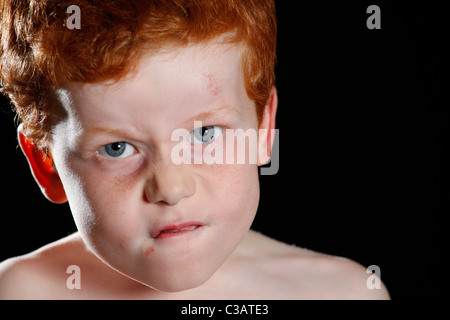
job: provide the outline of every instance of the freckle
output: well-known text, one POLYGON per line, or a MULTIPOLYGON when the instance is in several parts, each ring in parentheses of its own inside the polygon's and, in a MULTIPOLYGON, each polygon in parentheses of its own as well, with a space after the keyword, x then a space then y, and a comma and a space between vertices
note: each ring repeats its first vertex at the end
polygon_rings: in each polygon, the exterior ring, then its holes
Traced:
POLYGON ((154 247, 148 247, 145 252, 145 256, 147 257, 151 255, 155 250, 154 247))

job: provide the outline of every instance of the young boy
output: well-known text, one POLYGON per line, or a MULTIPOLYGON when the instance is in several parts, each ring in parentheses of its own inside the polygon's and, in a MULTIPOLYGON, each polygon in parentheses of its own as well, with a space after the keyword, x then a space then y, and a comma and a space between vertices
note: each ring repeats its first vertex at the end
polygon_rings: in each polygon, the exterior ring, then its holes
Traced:
POLYGON ((366 269, 349 260, 330 256, 287 245, 250 230, 259 201, 258 166, 267 162, 272 144, 277 104, 274 74, 276 43, 276 20, 273 0, 245 0, 66 1, 2 1, 1 75, 3 92, 9 96, 22 122, 18 130, 18 138, 36 181, 47 198, 56 203, 69 202, 78 232, 29 254, 4 261, 0 266, 0 299, 384 299, 389 297, 385 288, 370 290, 366 269), (251 145, 242 151, 236 143, 238 130, 257 133, 258 161, 241 163, 235 159, 244 154, 249 157, 251 145), (74 289, 67 270, 73 270, 80 276, 74 289), (196 161, 212 150, 216 162, 196 161), (70 28, 69 19, 78 19, 79 28, 70 28), (178 129, 188 135, 173 138, 178 129), (184 161, 174 161, 181 154, 184 161))

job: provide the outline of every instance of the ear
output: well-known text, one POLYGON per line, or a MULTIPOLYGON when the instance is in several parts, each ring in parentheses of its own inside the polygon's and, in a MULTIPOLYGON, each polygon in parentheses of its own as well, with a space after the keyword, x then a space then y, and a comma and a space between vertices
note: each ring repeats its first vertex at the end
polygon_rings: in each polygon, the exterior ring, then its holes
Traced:
POLYGON ((274 141, 275 135, 275 121, 278 104, 278 99, 276 87, 272 87, 270 95, 264 108, 263 114, 260 125, 259 129, 258 140, 258 166, 264 165, 269 162, 272 154, 272 149, 274 141))
POLYGON ((23 132, 23 125, 21 124, 18 129, 18 138, 20 146, 27 159, 34 178, 40 187, 41 190, 47 199, 55 203, 63 203, 67 201, 67 198, 61 181, 57 172, 53 168, 53 163, 51 155, 44 153, 34 145, 30 141, 23 132))

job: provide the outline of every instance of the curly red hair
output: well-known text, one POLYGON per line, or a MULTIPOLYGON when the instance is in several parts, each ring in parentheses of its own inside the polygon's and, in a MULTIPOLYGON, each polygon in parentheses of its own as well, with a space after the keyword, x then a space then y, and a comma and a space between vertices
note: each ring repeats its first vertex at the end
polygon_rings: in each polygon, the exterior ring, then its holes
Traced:
POLYGON ((3 0, 1 11, 1 38, 0 53, 1 91, 9 97, 24 127, 25 134, 40 148, 46 148, 49 142, 52 122, 58 112, 52 104, 54 91, 64 82, 73 81, 91 83, 122 79, 138 64, 140 56, 146 51, 154 51, 167 46, 179 46, 206 41, 227 33, 234 35, 229 40, 235 43, 241 43, 245 85, 248 96, 254 101, 259 119, 272 87, 275 83, 274 68, 276 57, 276 21, 274 0, 96 0, 3 0), (78 5, 81 13, 81 29, 70 29, 64 26, 69 15, 66 11, 70 5, 78 5))

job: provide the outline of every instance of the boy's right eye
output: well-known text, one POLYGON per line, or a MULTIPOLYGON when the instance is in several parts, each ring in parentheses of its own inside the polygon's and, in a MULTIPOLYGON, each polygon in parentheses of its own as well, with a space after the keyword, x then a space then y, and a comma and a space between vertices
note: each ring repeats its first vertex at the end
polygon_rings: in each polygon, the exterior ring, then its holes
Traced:
POLYGON ((98 153, 107 158, 125 158, 134 154, 136 151, 135 146, 134 148, 131 144, 121 141, 123 142, 117 142, 105 145, 101 147, 98 151, 98 153))

